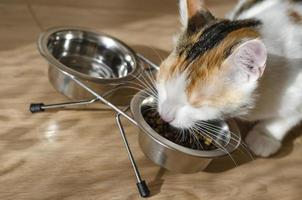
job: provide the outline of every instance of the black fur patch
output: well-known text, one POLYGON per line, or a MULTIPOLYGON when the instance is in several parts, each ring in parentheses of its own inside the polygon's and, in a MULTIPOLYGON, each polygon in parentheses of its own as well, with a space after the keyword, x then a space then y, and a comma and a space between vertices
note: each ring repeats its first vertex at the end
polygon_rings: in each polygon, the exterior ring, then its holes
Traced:
POLYGON ((189 19, 187 30, 187 34, 190 35, 196 32, 201 30, 205 25, 214 20, 215 20, 215 17, 208 11, 201 11, 189 19))
POLYGON ((218 22, 213 24, 204 30, 197 42, 193 44, 191 48, 187 51, 187 54, 186 59, 190 61, 191 61, 202 55, 207 51, 215 47, 230 33, 241 28, 254 27, 261 25, 261 22, 258 20, 248 19, 250 20, 239 20, 235 21, 225 20, 218 21, 218 22))

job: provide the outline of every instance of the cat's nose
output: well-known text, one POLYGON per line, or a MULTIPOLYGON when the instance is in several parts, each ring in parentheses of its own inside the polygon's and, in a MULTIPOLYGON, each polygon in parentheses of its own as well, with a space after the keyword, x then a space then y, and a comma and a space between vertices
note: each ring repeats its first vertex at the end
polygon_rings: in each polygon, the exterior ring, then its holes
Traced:
POLYGON ((174 107, 173 107, 171 102, 166 100, 167 101, 164 101, 161 105, 161 110, 159 111, 160 117, 161 115, 162 120, 168 123, 172 122, 175 118, 176 114, 176 111, 174 107))
POLYGON ((172 122, 175 118, 172 116, 165 115, 161 115, 162 120, 168 123, 172 122))

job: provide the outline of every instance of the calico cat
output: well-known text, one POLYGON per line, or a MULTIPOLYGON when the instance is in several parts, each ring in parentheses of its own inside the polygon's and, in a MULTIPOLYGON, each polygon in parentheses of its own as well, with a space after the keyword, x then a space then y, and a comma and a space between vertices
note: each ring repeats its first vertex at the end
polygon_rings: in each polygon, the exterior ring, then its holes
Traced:
POLYGON ((156 78, 156 86, 158 93, 158 104, 157 108, 162 118, 173 126, 182 129, 193 127, 200 120, 209 120, 221 118, 235 117, 258 122, 246 137, 246 142, 255 155, 266 157, 277 152, 286 133, 302 119, 302 5, 296 0, 241 0, 227 19, 219 19, 213 16, 205 7, 203 1, 197 0, 181 0, 179 4, 180 8, 180 15, 182 27, 171 53, 162 63, 156 78))

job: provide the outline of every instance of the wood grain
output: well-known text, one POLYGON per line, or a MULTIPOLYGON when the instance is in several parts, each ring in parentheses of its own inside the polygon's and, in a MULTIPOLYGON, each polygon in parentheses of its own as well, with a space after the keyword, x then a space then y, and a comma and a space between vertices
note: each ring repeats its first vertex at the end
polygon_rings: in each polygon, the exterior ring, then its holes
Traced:
MULTIPOLYGON (((47 78, 47 65, 36 49, 36 40, 39 33, 48 27, 60 25, 74 25, 87 27, 116 36, 157 62, 161 61, 154 50, 165 56, 171 48, 171 37, 178 29, 178 21, 176 1, 166 0, 143 1, 139 0, 89 0, 85 1, 57 0, 30 1, 14 0, 0 2, 0 115, 0 200, 82 200, 121 199, 139 199, 135 184, 135 179, 113 118, 113 112, 98 104, 88 107, 33 114, 29 113, 28 106, 31 102, 41 102, 54 103, 68 100, 52 88, 47 78)), ((159 168, 144 156, 138 146, 136 128, 125 122, 127 135, 143 177, 148 183, 152 192, 152 199, 217 199, 302 199, 302 149, 301 126, 296 128, 286 140, 280 153, 271 158, 251 161, 246 153, 236 152, 234 156, 239 166, 235 167, 228 157, 215 160, 206 171, 188 175, 172 173, 159 168)), ((209 1, 210 10, 222 17, 235 1, 209 1)))

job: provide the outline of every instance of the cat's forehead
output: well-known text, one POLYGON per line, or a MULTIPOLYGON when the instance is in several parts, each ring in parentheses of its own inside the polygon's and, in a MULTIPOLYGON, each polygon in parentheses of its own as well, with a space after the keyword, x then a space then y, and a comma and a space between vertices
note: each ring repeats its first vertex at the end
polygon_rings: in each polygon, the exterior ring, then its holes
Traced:
POLYGON ((163 64, 164 69, 167 79, 171 77, 175 74, 184 72, 188 73, 188 76, 197 76, 202 78, 202 75, 210 75, 213 70, 215 71, 228 56, 237 45, 247 39, 254 39, 260 36, 260 35, 256 28, 262 23, 256 20, 239 20, 235 21, 225 20, 219 20, 213 21, 209 24, 205 25, 203 28, 197 29, 193 32, 187 28, 180 37, 178 42, 173 52, 169 57, 167 62, 163 64))
POLYGON ((252 19, 244 20, 240 20, 232 21, 224 19, 225 20, 217 20, 210 22, 212 23, 207 24, 202 28, 196 29, 192 29, 189 25, 186 30, 178 42, 176 50, 180 54, 186 53, 186 60, 192 61, 199 57, 203 56, 207 52, 220 46, 221 43, 231 40, 231 37, 227 37, 231 34, 235 36, 234 32, 240 33, 245 32, 245 34, 237 34, 237 39, 239 40, 243 38, 243 37, 247 37, 251 36, 251 32, 255 33, 255 29, 262 23, 260 21, 252 19))
POLYGON ((237 46, 246 39, 254 39, 259 37, 260 35, 256 27, 262 23, 256 20, 239 20, 235 21, 223 20, 217 20, 211 22, 211 23, 200 29, 194 31, 185 31, 178 42, 177 46, 167 59, 162 63, 158 79, 166 82, 170 79, 173 79, 181 74, 185 74, 186 80, 186 86, 185 91, 189 96, 199 89, 200 85, 208 84, 212 78, 217 74, 221 73, 221 67, 223 62, 228 56, 232 52, 233 48, 237 46))

